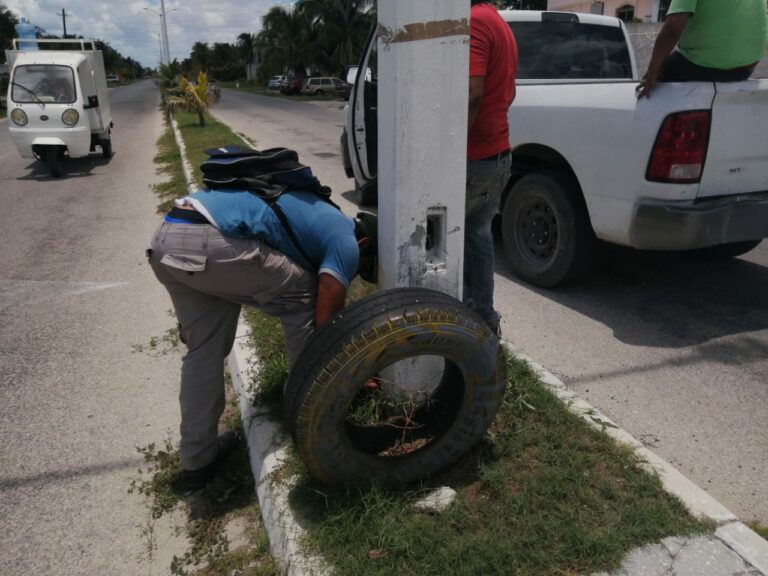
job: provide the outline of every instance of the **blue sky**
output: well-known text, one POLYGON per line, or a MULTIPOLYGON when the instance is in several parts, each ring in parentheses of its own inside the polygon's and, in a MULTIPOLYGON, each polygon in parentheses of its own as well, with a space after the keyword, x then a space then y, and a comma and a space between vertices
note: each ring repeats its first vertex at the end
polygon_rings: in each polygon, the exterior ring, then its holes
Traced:
MULTIPOLYGON (((142 9, 146 7, 160 13, 160 0, 133 1, 128 0, 1 0, 4 5, 18 16, 27 18, 34 24, 53 34, 63 35, 61 9, 66 6, 67 33, 104 40, 125 56, 129 56, 149 67, 155 67, 159 59, 160 49, 158 35, 160 31, 160 17, 142 9)), ((262 15, 274 4, 288 4, 289 0, 165 0, 166 16, 171 58, 183 59, 189 55, 192 45, 197 41, 209 43, 220 42, 235 43, 238 35, 243 32, 258 33, 262 15)))

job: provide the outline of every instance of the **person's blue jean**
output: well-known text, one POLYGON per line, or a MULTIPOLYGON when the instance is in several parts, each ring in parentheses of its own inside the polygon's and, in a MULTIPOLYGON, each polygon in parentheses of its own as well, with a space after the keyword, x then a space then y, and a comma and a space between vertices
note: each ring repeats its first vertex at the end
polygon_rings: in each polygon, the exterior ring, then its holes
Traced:
POLYGON ((466 190, 463 295, 464 302, 479 314, 494 331, 498 331, 501 318, 493 303, 495 258, 491 222, 498 211, 503 189, 509 177, 512 156, 508 153, 496 158, 468 161, 466 190))

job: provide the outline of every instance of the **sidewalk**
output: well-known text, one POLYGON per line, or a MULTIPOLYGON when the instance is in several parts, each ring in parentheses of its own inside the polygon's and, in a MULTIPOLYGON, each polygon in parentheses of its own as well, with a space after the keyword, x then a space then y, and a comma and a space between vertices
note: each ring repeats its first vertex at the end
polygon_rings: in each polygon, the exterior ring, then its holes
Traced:
MULTIPOLYGON (((768 543, 736 518, 731 512, 665 461, 646 448, 641 443, 567 388, 564 383, 533 360, 517 350, 511 342, 504 342, 519 359, 526 361, 537 374, 543 384, 573 412, 591 425, 603 430, 618 442, 632 448, 651 470, 660 477, 666 491, 678 497, 695 517, 711 521, 716 527, 714 534, 691 539, 669 538, 658 544, 636 550, 627 557, 619 570, 609 574, 598 574, 593 576, 768 576, 768 543)), ((286 568, 286 574, 293 576, 311 576, 331 573, 320 558, 307 557, 302 552, 299 542, 304 532, 299 518, 302 514, 291 506, 288 500, 289 487, 269 480, 270 474, 279 468, 285 457, 289 440, 281 434, 275 424, 255 408, 246 390, 253 371, 258 369, 258 361, 247 348, 248 328, 241 321, 233 351, 228 360, 244 424, 262 517, 269 534, 272 553, 286 568)), ((177 131, 177 141, 182 142, 177 131)))

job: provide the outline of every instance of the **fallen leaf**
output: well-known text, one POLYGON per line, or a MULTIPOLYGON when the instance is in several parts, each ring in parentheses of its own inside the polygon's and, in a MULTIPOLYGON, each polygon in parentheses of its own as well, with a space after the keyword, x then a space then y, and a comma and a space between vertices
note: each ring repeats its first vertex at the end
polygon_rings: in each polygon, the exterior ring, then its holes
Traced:
POLYGON ((387 554, 386 550, 380 549, 373 549, 368 551, 368 558, 372 560, 379 559, 387 556, 387 554))

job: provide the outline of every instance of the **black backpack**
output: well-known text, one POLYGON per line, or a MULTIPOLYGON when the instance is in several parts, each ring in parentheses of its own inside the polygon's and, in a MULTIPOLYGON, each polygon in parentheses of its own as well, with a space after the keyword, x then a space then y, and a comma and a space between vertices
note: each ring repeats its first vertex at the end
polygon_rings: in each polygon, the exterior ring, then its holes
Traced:
POLYGON ((218 148, 209 149, 204 151, 210 158, 201 164, 204 185, 210 190, 247 190, 265 201, 273 210, 294 245, 307 262, 311 264, 311 260, 300 244, 297 237, 284 213, 275 202, 278 197, 285 192, 298 191, 312 192, 325 201, 340 210, 339 206, 330 199, 332 191, 330 187, 322 185, 312 172, 311 168, 300 163, 296 151, 285 148, 272 148, 261 151, 236 145, 228 145, 218 148))

